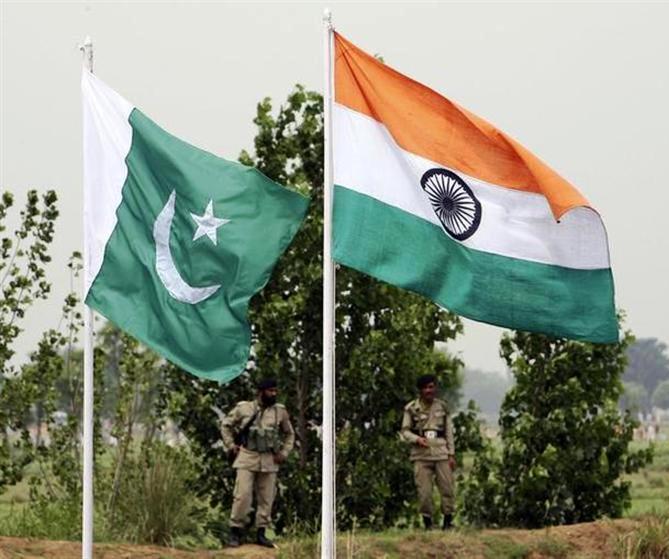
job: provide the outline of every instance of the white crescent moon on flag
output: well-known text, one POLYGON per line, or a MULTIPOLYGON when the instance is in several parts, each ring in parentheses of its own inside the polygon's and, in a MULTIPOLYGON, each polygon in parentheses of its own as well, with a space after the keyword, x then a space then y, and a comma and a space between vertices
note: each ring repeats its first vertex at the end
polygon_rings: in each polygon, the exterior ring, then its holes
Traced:
POLYGON ((154 224, 153 233, 156 249, 156 270, 159 278, 171 297, 183 303, 196 304, 205 300, 211 296, 220 288, 220 284, 203 287, 193 287, 184 280, 176 268, 169 245, 171 227, 174 215, 175 201, 176 196, 174 189, 170 195, 168 201, 159 214, 154 224))

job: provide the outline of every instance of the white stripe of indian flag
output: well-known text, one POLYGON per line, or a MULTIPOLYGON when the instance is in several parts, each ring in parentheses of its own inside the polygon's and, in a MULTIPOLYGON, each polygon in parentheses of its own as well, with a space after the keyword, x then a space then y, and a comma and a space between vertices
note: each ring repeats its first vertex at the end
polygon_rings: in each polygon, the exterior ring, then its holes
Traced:
MULTIPOLYGON (((544 196, 540 194, 505 188, 484 182, 456 171, 466 182, 480 201, 483 209, 480 224, 475 234, 462 242, 465 246, 482 251, 521 259, 579 269, 597 269, 610 267, 606 233, 599 215, 588 207, 575 208, 556 221, 544 196)), ((441 223, 421 186, 421 178, 428 169, 448 167, 400 149, 384 125, 367 116, 335 103, 333 124, 334 138, 334 183, 370 197, 441 227, 441 223)))

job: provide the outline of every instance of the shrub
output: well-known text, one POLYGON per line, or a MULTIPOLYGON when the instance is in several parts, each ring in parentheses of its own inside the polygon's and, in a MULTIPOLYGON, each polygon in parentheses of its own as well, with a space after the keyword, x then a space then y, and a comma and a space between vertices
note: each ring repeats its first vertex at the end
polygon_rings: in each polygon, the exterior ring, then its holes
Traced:
POLYGON ((629 448, 635 423, 628 413, 621 416, 616 405, 622 392, 621 376, 625 366, 625 350, 633 338, 628 331, 618 344, 593 344, 553 338, 538 334, 518 332, 503 336, 500 352, 517 380, 504 399, 499 420, 502 452, 498 458, 489 448, 479 453, 470 476, 461 486, 460 517, 466 522, 477 524, 535 527, 591 521, 603 516, 619 517, 630 504, 630 482, 621 480, 622 474, 636 472, 653 458, 651 448, 632 452, 629 448))
POLYGON ((176 540, 195 543, 206 539, 205 526, 208 520, 207 506, 198 497, 192 484, 196 477, 196 469, 193 460, 185 450, 172 448, 155 442, 150 448, 126 460, 115 507, 107 512, 108 530, 112 537, 123 540, 172 546, 176 540))

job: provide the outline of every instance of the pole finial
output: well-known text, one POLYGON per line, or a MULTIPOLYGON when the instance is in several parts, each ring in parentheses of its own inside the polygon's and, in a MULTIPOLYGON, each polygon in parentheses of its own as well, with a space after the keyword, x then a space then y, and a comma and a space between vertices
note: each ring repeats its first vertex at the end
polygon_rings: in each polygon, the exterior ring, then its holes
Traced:
POLYGON ((83 53, 84 61, 84 65, 89 72, 93 73, 93 43, 90 35, 87 35, 84 40, 84 42, 78 45, 79 50, 83 53))
POLYGON ((329 8, 325 8, 323 14, 323 21, 325 25, 329 28, 332 28, 332 14, 330 9, 329 8))

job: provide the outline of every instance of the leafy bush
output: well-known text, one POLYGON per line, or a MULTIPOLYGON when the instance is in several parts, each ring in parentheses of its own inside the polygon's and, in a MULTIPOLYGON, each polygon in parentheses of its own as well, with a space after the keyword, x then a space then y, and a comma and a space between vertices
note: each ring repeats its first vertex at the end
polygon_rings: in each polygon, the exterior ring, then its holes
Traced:
POLYGON ((456 455, 456 463, 461 464, 464 453, 469 452, 480 453, 489 443, 481 433, 481 421, 478 416, 478 409, 474 401, 470 400, 464 410, 453 416, 454 439, 456 455))
POLYGON ((622 391, 621 375, 625 366, 625 350, 633 338, 628 331, 619 343, 606 345, 577 342, 534 334, 518 332, 503 336, 500 352, 517 380, 503 401, 500 417, 501 457, 488 448, 477 455, 471 475, 460 487, 460 516, 466 523, 534 527, 590 521, 603 516, 619 517, 630 503, 630 482, 621 480, 621 474, 637 471, 652 459, 652 449, 629 450, 635 424, 629 414, 621 415, 616 406, 622 391))
MULTIPOLYGON (((20 211, 19 225, 13 233, 6 234, 6 219, 14 203, 14 196, 5 188, 0 196, 0 490, 21 480, 24 468, 33 459, 33 447, 26 424, 36 392, 49 389, 49 384, 38 386, 24 381, 11 361, 15 353, 14 345, 22 330, 22 322, 28 309, 35 301, 47 298, 51 287, 46 275, 46 268, 51 259, 48 250, 54 238, 55 224, 58 214, 56 193, 51 189, 40 197, 35 189, 27 193, 25 207, 20 211)), ((53 331, 44 337, 50 350, 56 347, 61 338, 53 331)))

